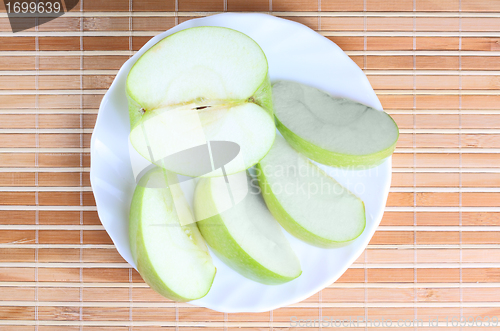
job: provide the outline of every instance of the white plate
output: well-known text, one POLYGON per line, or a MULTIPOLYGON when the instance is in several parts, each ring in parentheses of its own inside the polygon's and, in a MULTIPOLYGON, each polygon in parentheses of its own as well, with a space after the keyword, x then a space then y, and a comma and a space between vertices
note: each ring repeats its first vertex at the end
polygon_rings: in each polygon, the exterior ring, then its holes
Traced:
MULTIPOLYGON (((91 181, 100 219, 120 254, 133 266, 128 237, 128 213, 135 182, 130 160, 128 138, 130 128, 125 87, 126 78, 132 65, 144 52, 164 37, 183 29, 198 26, 218 26, 227 27, 243 32, 255 40, 262 48, 267 56, 271 80, 288 79, 318 87, 335 95, 350 98, 381 110, 381 105, 363 72, 337 45, 302 24, 263 14, 244 14, 226 13, 187 21, 153 38, 135 55, 124 64, 102 101, 91 142, 91 181)), ((347 246, 333 249, 321 249, 306 244, 285 233, 300 260, 303 272, 300 277, 286 284, 275 286, 264 285, 245 278, 226 266, 212 254, 218 272, 208 296, 190 303, 224 312, 262 312, 298 302, 307 298, 337 280, 364 250, 380 222, 388 194, 391 177, 391 157, 381 165, 370 170, 360 171, 345 171, 328 167, 323 167, 331 175, 350 190, 358 194, 365 204, 367 224, 363 234, 347 246)), ((186 196, 192 196, 192 192, 186 192, 186 196)))

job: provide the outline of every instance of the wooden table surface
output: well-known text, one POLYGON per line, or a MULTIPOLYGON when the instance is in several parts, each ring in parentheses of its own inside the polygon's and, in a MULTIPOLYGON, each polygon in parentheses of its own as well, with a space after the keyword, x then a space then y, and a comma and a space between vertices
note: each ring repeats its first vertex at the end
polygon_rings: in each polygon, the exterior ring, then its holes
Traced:
MULTIPOLYGON (((446 330, 459 330, 458 318, 467 318, 470 326, 481 318, 500 318, 500 110, 500 0, 245 0, 82 0, 70 13, 30 30, 12 33, 2 3, 0 17, 0 330, 58 330, 206 330, 287 328, 300 320, 324 318, 338 320, 361 317, 377 320, 408 320, 408 330, 417 329, 409 320, 422 319, 426 326, 430 318, 446 330), (393 116, 402 131, 394 157, 392 186, 382 224, 366 250, 338 281, 303 302, 270 312, 255 314, 225 314, 167 300, 154 293, 117 252, 99 220, 89 181, 89 142, 101 99, 121 65, 153 36, 186 20, 225 11, 259 11, 301 22, 337 43, 365 72, 387 112, 393 116)), ((376 329, 376 324, 358 324, 356 330, 376 329)), ((499 330, 494 327, 475 328, 482 330, 499 330)), ((417 327, 423 331, 437 328, 417 327)))

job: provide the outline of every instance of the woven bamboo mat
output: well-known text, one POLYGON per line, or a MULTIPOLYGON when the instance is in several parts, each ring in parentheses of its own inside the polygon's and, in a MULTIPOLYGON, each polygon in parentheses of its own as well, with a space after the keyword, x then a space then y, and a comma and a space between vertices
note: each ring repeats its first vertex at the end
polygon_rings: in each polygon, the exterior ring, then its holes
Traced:
POLYGON ((285 329, 307 319, 344 320, 360 316, 373 322, 358 324, 355 330, 377 329, 376 321, 408 320, 406 329, 437 330, 435 318, 443 330, 460 330, 459 317, 466 318, 470 329, 499 330, 495 327, 478 327, 479 320, 500 318, 500 69, 500 0, 277 0, 107 0, 82 0, 70 13, 38 27, 12 34, 2 3, 0 17, 0 330, 93 330, 168 330, 285 329), (165 300, 146 286, 136 272, 119 256, 99 221, 89 181, 89 142, 101 99, 121 65, 151 37, 185 20, 224 11, 260 11, 302 22, 337 43, 365 71, 387 112, 395 118, 402 132, 394 158, 393 181, 383 221, 366 250, 340 280, 300 304, 261 314, 225 314, 165 300), (415 325, 413 319, 422 319, 425 326, 415 325), (427 328, 430 317, 435 327, 427 328))

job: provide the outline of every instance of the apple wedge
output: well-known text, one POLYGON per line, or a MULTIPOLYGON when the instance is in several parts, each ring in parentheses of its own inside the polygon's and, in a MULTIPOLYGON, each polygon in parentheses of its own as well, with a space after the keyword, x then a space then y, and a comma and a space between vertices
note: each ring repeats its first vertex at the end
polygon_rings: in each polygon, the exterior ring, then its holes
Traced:
POLYGON ((245 34, 228 28, 216 27, 196 27, 180 31, 161 40, 142 55, 129 72, 126 83, 131 129, 130 137, 131 143, 138 152, 152 163, 177 173, 193 177, 204 176, 222 176, 224 171, 229 174, 245 170, 258 162, 270 150, 276 133, 272 107, 272 96, 266 57, 259 45, 245 34), (238 154, 224 165, 224 169, 214 167, 210 159, 198 162, 200 158, 193 152, 193 157, 175 158, 168 156, 205 145, 209 148, 209 141, 227 141, 239 145, 238 154), (206 163, 210 169, 206 172, 206 163))
POLYGON ((278 129, 292 147, 311 159, 325 165, 341 167, 371 167, 379 164, 394 151, 399 135, 398 127, 392 118, 386 113, 348 99, 334 97, 318 89, 295 82, 285 81, 278 81, 273 86, 273 97, 276 125, 278 129))
POLYGON ((146 173, 141 179, 134 193, 130 210, 129 233, 132 255, 138 270, 146 283, 163 296, 178 301, 188 301, 200 298, 206 295, 211 287, 216 271, 206 245, 194 222, 183 221, 189 225, 180 226, 181 217, 193 217, 188 204, 178 186, 168 184, 174 181, 174 174, 168 173, 160 168, 155 168, 146 173))
POLYGON ((224 177, 204 178, 199 181, 195 190, 194 207, 198 228, 208 244, 219 258, 229 266, 244 276, 255 281, 266 284, 281 284, 297 278, 301 273, 300 263, 280 227, 267 208, 259 192, 258 184, 251 185, 251 176, 246 172, 242 172, 228 176, 231 185, 226 184, 224 177), (235 196, 241 196, 241 192, 249 191, 247 195, 237 203, 233 203, 235 196))
POLYGON ((257 174, 264 199, 272 214, 289 233, 306 242, 319 247, 334 247, 354 239, 363 232, 365 225, 365 210, 363 201, 353 194, 290 146, 281 136, 277 136, 273 147, 257 166, 257 174))

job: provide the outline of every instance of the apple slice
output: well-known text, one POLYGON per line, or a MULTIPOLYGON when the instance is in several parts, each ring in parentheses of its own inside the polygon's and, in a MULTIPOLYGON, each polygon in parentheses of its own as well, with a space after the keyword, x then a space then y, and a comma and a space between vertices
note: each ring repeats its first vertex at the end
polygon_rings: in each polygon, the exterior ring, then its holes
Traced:
POLYGON ((386 113, 348 99, 334 97, 318 89, 294 82, 286 81, 278 81, 273 86, 273 99, 277 128, 292 147, 311 159, 326 165, 344 167, 374 166, 382 163, 384 159, 393 153, 399 136, 399 130, 393 119, 386 113))
POLYGON ((185 198, 178 185, 169 185, 170 182, 175 182, 172 173, 168 173, 159 167, 151 170, 142 177, 133 195, 130 213, 129 232, 132 255, 139 272, 148 285, 162 295, 175 301, 188 301, 200 298, 206 295, 211 287, 216 271, 203 238, 193 221, 184 220, 183 224, 190 223, 181 227, 180 218, 193 218, 192 214, 185 198))
POLYGON ((180 31, 161 40, 142 55, 132 68, 127 78, 126 88, 131 126, 130 140, 135 149, 148 160, 166 169, 188 176, 222 176, 224 171, 229 174, 245 170, 258 162, 270 150, 276 133, 272 108, 272 97, 267 60, 261 48, 247 35, 231 29, 219 27, 197 27, 180 31), (198 146, 209 145, 209 141, 228 141, 239 145, 239 154, 218 170, 211 159, 200 161, 199 157, 175 160, 170 156, 198 146), (206 173, 207 163, 211 171, 206 173), (199 169, 192 164, 200 164, 199 169))
POLYGON ((223 177, 201 179, 196 187, 194 205, 195 214, 198 226, 202 235, 218 257, 229 266, 247 278, 266 284, 279 284, 290 281, 298 277, 301 273, 300 263, 283 233, 279 225, 269 212, 259 192, 258 184, 251 185, 251 178, 247 171, 228 176, 229 186, 223 177), (249 192, 243 199, 235 199, 236 195, 241 197, 241 192, 249 192))
POLYGON ((357 197, 291 147, 281 136, 277 136, 273 147, 266 156, 257 166, 257 174, 264 199, 271 213, 289 233, 306 242, 319 247, 334 247, 354 239, 363 232, 365 225, 365 210, 363 201, 357 197))

